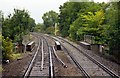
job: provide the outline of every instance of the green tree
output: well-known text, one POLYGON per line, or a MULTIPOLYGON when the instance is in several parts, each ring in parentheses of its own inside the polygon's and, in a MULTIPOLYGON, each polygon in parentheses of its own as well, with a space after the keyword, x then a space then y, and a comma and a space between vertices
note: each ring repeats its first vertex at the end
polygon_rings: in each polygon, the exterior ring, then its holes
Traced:
MULTIPOLYGON (((104 11, 102 10, 96 12, 95 13, 93 12, 84 13, 79 16, 80 17, 76 19, 73 23, 73 24, 70 25, 70 27, 69 31, 70 35, 69 35, 73 40, 77 40, 75 39, 79 40, 83 40, 84 36, 85 35, 89 35, 98 36, 95 38, 101 38, 100 34, 102 33, 98 33, 101 31, 102 27, 101 25, 103 24, 105 18, 104 17, 104 11)), ((98 41, 99 43, 99 40, 98 41)))
POLYGON ((22 40, 22 35, 26 34, 30 31, 34 31, 33 30, 35 26, 35 22, 33 18, 30 18, 30 16, 28 12, 29 11, 27 11, 23 9, 24 10, 14 9, 14 10, 13 14, 9 14, 7 18, 4 19, 3 24, 3 28, 2 26, 3 30, 2 33, 3 31, 3 35, 5 38, 8 37, 13 40, 15 41, 19 41, 21 44, 22 40))
POLYGON ((43 22, 46 27, 46 28, 51 26, 55 26, 55 23, 59 22, 58 21, 58 13, 55 12, 51 10, 52 11, 47 12, 43 14, 42 18, 44 22, 43 22))
POLYGON ((55 28, 56 27, 51 26, 53 27, 49 27, 46 29, 46 33, 49 34, 54 34, 55 28))
POLYGON ((109 25, 108 37, 109 39, 108 43, 110 50, 110 54, 115 56, 117 58, 118 57, 119 59, 120 53, 120 47, 119 49, 120 45, 120 41, 119 43, 120 39, 120 17, 119 19, 120 15, 120 2, 113 2, 114 3, 111 3, 110 7, 107 9, 106 14, 106 24, 109 25))
POLYGON ((28 28, 29 26, 28 31, 29 31, 33 32, 36 25, 35 20, 33 18, 29 18, 28 21, 28 28))
MULTIPOLYGON (((2 53, 3 59, 13 59, 15 57, 17 58, 16 54, 13 54, 13 42, 19 42, 19 45, 23 44, 22 43, 22 36, 29 33, 30 31, 34 31, 34 28, 36 24, 35 25, 35 20, 32 18, 30 16, 28 12, 29 11, 22 9, 24 10, 14 9, 14 11, 11 15, 10 13, 7 18, 3 18, 3 15, 2 15, 0 10, 0 24, 1 22, 2 24, 2 36, 0 32, 0 38, 2 38, 2 53), (2 16, 2 20, 1 18, 2 16)), ((1 28, 1 24, 0 25, 1 28)), ((18 55, 20 55, 19 53, 18 55)))
POLYGON ((34 31, 37 32, 39 32, 44 33, 45 31, 45 25, 41 23, 38 23, 35 27, 34 31))
POLYGON ((84 14, 90 12, 94 12, 98 11, 104 7, 101 7, 101 5, 97 3, 91 2, 67 2, 65 3, 64 4, 64 5, 59 7, 60 11, 59 20, 59 26, 62 37, 63 35, 64 37, 69 35, 68 29, 69 30, 70 29, 70 25, 78 18, 79 18, 81 14, 84 14))
POLYGON ((73 20, 74 22, 77 17, 77 13, 78 13, 80 9, 83 4, 80 5, 80 3, 71 2, 67 2, 65 3, 64 4, 64 5, 59 7, 60 11, 59 20, 59 25, 60 31, 62 36, 65 37, 69 35, 68 31, 70 26, 71 23, 72 25, 73 20))

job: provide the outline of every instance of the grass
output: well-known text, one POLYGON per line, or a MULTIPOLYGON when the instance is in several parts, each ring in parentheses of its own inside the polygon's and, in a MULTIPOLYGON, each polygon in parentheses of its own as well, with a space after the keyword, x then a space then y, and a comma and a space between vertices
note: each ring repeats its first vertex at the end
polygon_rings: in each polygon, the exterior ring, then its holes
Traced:
POLYGON ((14 53, 16 54, 11 54, 10 56, 11 60, 15 60, 20 59, 22 58, 22 54, 18 53, 14 53))

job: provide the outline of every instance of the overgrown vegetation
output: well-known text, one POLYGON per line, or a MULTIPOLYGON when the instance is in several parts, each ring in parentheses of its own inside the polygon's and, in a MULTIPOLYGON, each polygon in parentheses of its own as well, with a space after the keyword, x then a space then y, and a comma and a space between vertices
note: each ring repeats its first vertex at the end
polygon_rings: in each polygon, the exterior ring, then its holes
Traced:
POLYGON ((8 59, 13 60, 17 59, 21 57, 21 54, 15 53, 14 54, 13 48, 16 46, 13 46, 13 43, 19 43, 17 44, 21 46, 22 44, 24 34, 25 35, 32 31, 34 31, 34 28, 36 24, 35 25, 35 20, 32 18, 30 16, 28 11, 23 9, 23 10, 18 9, 14 9, 14 12, 13 13, 8 15, 8 17, 4 18, 4 16, 2 12, 3 11, 0 11, 0 15, 1 19, 0 18, 1 22, 0 20, 1 25, 0 26, 2 25, 2 35, 0 36, 2 39, 2 58, 4 59, 8 59))
POLYGON ((94 42, 97 44, 104 44, 108 46, 109 48, 108 54, 113 55, 117 58, 120 56, 120 52, 119 54, 120 48, 119 49, 120 45, 120 21, 119 21, 120 19, 118 18, 120 14, 120 7, 119 9, 120 4, 119 4, 120 2, 116 3, 118 2, 103 3, 85 2, 67 2, 62 6, 60 6, 59 24, 59 25, 61 36, 66 37, 68 37, 72 39, 78 41, 78 40, 82 40, 84 39, 84 35, 89 35, 94 36, 94 42))
POLYGON ((10 59, 11 54, 12 56, 13 51, 13 47, 12 40, 7 37, 6 40, 3 36, 2 38, 2 53, 3 59, 10 59))

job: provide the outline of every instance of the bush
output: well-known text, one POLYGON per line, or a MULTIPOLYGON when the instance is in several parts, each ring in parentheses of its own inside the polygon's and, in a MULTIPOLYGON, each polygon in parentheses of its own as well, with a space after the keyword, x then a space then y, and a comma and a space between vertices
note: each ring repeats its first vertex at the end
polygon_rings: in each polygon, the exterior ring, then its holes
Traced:
POLYGON ((22 57, 20 53, 15 53, 17 54, 11 54, 10 57, 11 60, 21 59, 22 57))
POLYGON ((2 38, 2 55, 3 59, 11 59, 10 55, 11 56, 12 53, 13 55, 13 47, 12 40, 11 40, 7 37, 5 40, 3 36, 2 38))

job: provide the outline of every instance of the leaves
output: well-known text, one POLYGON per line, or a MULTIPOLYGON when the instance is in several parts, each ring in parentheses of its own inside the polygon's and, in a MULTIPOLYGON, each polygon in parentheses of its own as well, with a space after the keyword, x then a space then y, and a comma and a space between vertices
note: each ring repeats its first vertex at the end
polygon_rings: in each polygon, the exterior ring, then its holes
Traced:
POLYGON ((6 17, 5 20, 3 22, 3 28, 2 26, 3 30, 2 33, 3 31, 3 35, 5 38, 8 37, 14 41, 22 41, 22 35, 23 35, 29 32, 29 31, 33 31, 35 26, 35 20, 33 18, 32 19, 28 13, 28 11, 27 11, 23 9, 24 10, 15 9, 14 10, 13 14, 8 15, 7 19, 6 17), (17 36, 19 37, 16 37, 17 36))
POLYGON ((28 12, 29 11, 24 10, 14 9, 14 12, 13 13, 8 15, 8 17, 4 18, 3 16, 2 19, 3 17, 2 22, 2 36, 3 34, 2 39, 2 55, 3 59, 12 59, 10 58, 14 57, 13 52, 13 42, 19 42, 20 46, 22 43, 23 38, 21 37, 29 32, 34 30, 35 24, 35 20, 32 18, 30 16, 28 12))
POLYGON ((42 18, 44 22, 44 24, 46 27, 46 28, 51 26, 55 26, 55 23, 59 22, 58 21, 58 14, 55 12, 51 10, 52 11, 47 12, 43 14, 42 18))
POLYGON ((2 38, 2 51, 3 59, 10 59, 10 56, 13 52, 13 47, 12 40, 11 40, 7 37, 5 40, 3 36, 2 38))
POLYGON ((84 39, 84 35, 90 35, 94 36, 94 42, 97 44, 107 44, 109 48, 111 54, 116 55, 114 56, 118 57, 120 49, 120 19, 118 18, 120 15, 120 2, 106 3, 100 3, 88 2, 86 3, 82 2, 78 3, 72 2, 67 2, 62 6, 60 6, 59 24, 60 31, 62 36, 65 37, 69 36, 72 40, 82 40, 84 39))

